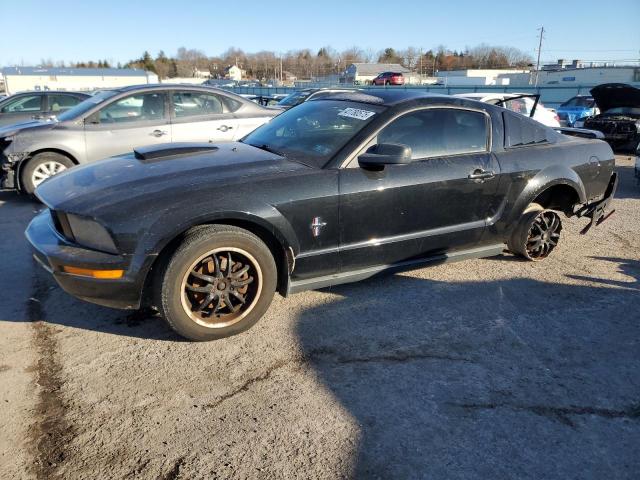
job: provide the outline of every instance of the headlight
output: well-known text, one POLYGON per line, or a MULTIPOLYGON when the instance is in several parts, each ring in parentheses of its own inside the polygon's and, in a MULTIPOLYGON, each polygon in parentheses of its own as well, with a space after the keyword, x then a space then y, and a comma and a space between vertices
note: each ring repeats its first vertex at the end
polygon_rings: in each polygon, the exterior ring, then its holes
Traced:
POLYGON ((83 246, 96 250, 114 254, 118 252, 111 236, 105 228, 97 222, 89 218, 72 214, 67 214, 63 212, 51 211, 52 217, 57 229, 68 239, 83 246))

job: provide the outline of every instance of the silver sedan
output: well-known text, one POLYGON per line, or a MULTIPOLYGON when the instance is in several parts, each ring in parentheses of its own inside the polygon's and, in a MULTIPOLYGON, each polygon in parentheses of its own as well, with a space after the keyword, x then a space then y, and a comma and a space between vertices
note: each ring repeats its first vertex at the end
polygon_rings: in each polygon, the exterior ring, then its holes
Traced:
POLYGON ((75 107, 48 121, 35 121, 0 128, 0 156, 2 187, 18 189, 31 194, 39 184, 51 176, 73 166, 129 152, 138 147, 166 142, 225 142, 239 139, 278 114, 281 110, 263 107, 234 94, 210 87, 178 85, 143 85, 100 91, 75 107))

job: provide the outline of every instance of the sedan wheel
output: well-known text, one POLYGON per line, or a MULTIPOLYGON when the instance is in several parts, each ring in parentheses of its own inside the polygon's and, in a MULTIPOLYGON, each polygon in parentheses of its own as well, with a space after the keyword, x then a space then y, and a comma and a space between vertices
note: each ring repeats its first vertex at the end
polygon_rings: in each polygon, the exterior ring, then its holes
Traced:
POLYGON ((267 310, 273 298, 277 281, 277 270, 272 253, 262 240, 247 230, 227 225, 198 226, 188 234, 158 273, 157 281, 160 297, 155 301, 161 314, 175 331, 187 338, 200 341, 217 339, 240 333, 255 324, 267 310))
POLYGON ((530 260, 537 261, 542 260, 550 255, 553 250, 557 247, 560 237, 562 226, 558 213, 552 210, 544 210, 539 204, 532 204, 525 212, 520 222, 516 228, 508 242, 508 247, 511 252, 530 260))
POLYGON ((66 166, 58 162, 54 161, 49 161, 44 163, 39 164, 32 174, 32 184, 36 187, 45 180, 54 175, 61 172, 61 171, 66 170, 66 166))
POLYGON ((26 164, 21 171, 21 189, 26 193, 33 194, 36 188, 45 180, 74 166, 74 163, 67 157, 61 154, 53 152, 44 152, 34 156, 28 160, 26 164))

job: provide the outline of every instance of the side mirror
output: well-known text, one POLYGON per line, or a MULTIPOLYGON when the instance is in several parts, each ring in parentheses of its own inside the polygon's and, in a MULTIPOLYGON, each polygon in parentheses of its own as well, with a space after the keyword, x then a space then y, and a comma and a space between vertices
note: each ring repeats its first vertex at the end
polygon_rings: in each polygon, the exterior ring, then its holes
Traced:
POLYGON ((363 154, 358 157, 359 165, 364 168, 371 167, 383 167, 386 165, 403 164, 407 164, 411 163, 412 157, 412 151, 410 147, 402 144, 381 143, 371 147, 363 154))

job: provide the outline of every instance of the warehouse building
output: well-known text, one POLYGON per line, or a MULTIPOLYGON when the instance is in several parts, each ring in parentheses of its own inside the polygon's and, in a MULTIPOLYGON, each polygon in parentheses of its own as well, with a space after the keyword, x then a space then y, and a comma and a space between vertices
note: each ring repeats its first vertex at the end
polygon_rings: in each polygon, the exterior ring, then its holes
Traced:
POLYGON ((64 90, 75 91, 89 91, 98 89, 113 88, 131 85, 157 83, 159 79, 155 73, 142 70, 130 69, 100 68, 50 68, 28 67, 6 67, 1 70, 4 82, 6 93, 11 94, 23 91, 64 90))

